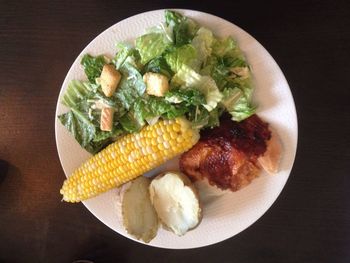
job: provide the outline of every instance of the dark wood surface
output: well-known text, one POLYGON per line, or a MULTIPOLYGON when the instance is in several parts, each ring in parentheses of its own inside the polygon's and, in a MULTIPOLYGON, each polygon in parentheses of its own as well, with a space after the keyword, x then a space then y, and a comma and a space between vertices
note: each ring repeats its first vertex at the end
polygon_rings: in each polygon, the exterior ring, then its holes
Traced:
POLYGON ((252 1, 201 1, 189 3, 185 1, 125 1, 22 1, 0 1, 0 159, 6 160, 10 165, 6 176, 4 166, 0 166, 0 262, 71 262, 78 259, 89 259, 95 262, 317 262, 350 262, 350 82, 350 6, 347 1, 263 1, 253 5, 252 1), (169 7, 196 9, 220 16, 240 26, 258 39, 273 56, 284 72, 289 83, 296 103, 299 125, 299 140, 296 161, 289 180, 281 195, 268 212, 251 227, 229 240, 207 247, 188 250, 175 250, 159 249, 136 243, 117 234, 100 222, 81 204, 72 205, 61 202, 59 189, 65 177, 57 155, 54 134, 55 107, 58 94, 64 78, 73 61, 86 44, 102 31, 116 22, 140 12, 169 7))

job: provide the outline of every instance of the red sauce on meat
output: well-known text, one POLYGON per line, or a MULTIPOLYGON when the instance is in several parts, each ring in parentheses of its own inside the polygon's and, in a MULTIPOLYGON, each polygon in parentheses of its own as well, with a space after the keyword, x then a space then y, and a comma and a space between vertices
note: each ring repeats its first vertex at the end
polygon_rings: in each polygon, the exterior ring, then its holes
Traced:
POLYGON ((220 126, 212 129, 206 129, 201 132, 201 136, 199 142, 191 149, 183 154, 180 158, 179 166, 181 171, 188 175, 193 180, 200 180, 204 178, 208 179, 209 183, 223 189, 229 189, 236 191, 249 184, 255 178, 259 175, 260 168, 257 164, 258 157, 264 154, 267 148, 266 142, 271 138, 271 133, 268 128, 268 124, 263 122, 256 114, 240 122, 232 121, 229 114, 224 114, 220 119, 220 126))
POLYGON ((211 143, 216 143, 222 141, 225 143, 229 142, 234 148, 245 153, 249 155, 253 155, 257 157, 263 154, 266 150, 266 141, 271 138, 271 133, 268 128, 268 124, 262 121, 257 115, 253 115, 250 117, 240 122, 232 121, 229 114, 224 113, 220 119, 220 126, 216 127, 212 129, 206 129, 201 132, 201 136, 200 141, 208 141, 211 143))

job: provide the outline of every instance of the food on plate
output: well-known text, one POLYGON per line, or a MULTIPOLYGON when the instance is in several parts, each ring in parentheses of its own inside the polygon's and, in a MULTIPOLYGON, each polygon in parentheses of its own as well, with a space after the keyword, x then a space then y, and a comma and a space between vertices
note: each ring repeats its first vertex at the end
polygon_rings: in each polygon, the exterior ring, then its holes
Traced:
POLYGON ((279 136, 275 130, 270 128, 271 134, 271 138, 267 142, 267 148, 264 154, 258 158, 258 161, 264 170, 270 174, 275 174, 278 172, 279 166, 280 161, 282 153, 282 147, 281 142, 279 136))
POLYGON ((162 120, 152 125, 145 126, 139 133, 126 135, 89 159, 73 172, 71 176, 66 179, 60 192, 63 196, 63 200, 69 202, 78 202, 95 196, 106 191, 119 186, 131 180, 136 178, 146 172, 155 168, 166 161, 184 152, 192 147, 199 140, 199 134, 197 130, 192 129, 189 121, 183 118, 177 118, 173 120, 162 120))
POLYGON ((148 72, 147 73, 143 75, 143 79, 146 84, 146 91, 148 95, 153 95, 159 97, 163 97, 169 89, 168 77, 158 73, 148 72))
POLYGON ((109 107, 103 107, 101 111, 101 116, 100 127, 101 131, 111 131, 113 127, 113 119, 114 109, 109 107))
POLYGON ((118 43, 118 51, 114 57, 83 55, 81 62, 88 80, 72 80, 63 94, 62 102, 67 108, 67 112, 58 116, 60 121, 84 149, 94 155, 73 172, 63 184, 61 191, 65 202, 81 202, 132 180, 131 186, 124 194, 122 203, 123 223, 128 233, 148 243, 156 235, 158 226, 157 216, 165 227, 180 236, 199 224, 202 214, 197 191, 187 176, 194 180, 203 179, 223 190, 228 189, 236 191, 247 185, 258 176, 262 166, 268 173, 276 173, 282 149, 277 136, 270 132, 268 125, 255 114, 256 108, 251 101, 253 90, 251 70, 236 41, 231 37, 219 38, 210 30, 177 12, 166 10, 164 23, 147 29, 144 34, 136 38, 134 43, 118 43), (167 172, 151 180, 140 176, 182 153, 179 165, 183 173, 167 172))
POLYGON ((138 239, 140 239, 147 243, 151 241, 155 237, 157 233, 159 224, 158 221, 158 217, 150 199, 149 188, 150 183, 151 179, 141 176, 131 182, 130 186, 124 191, 122 199, 122 210, 123 224, 127 232, 131 235, 138 239))
POLYGON ((153 179, 150 185, 150 197, 159 218, 165 227, 175 233, 176 235, 181 236, 191 229, 195 228, 199 223, 201 219, 201 210, 197 191, 188 178, 183 174, 175 172, 168 172, 153 179))
POLYGON ((64 200, 72 202, 81 201, 118 186, 156 167, 165 161, 190 148, 197 140, 199 129, 216 127, 220 124, 219 117, 226 111, 233 120, 241 121, 255 113, 255 107, 251 105, 251 97, 253 89, 249 67, 236 42, 230 37, 218 38, 208 29, 200 26, 191 19, 173 11, 165 11, 165 24, 151 28, 135 40, 135 46, 120 42, 118 54, 112 59, 102 55, 96 56, 84 55, 81 61, 88 81, 71 80, 63 96, 62 103, 71 109, 58 117, 79 143, 88 151, 96 155, 76 170, 70 178, 66 180, 61 190, 64 200), (150 135, 158 126, 173 125, 180 117, 183 119, 181 127, 188 131, 179 136, 168 128, 153 133, 152 142, 150 135), (139 138, 145 134, 150 137, 143 144, 139 143, 139 138), (131 149, 127 148, 126 143, 130 143, 131 149), (104 151, 100 151, 109 145, 104 151))
POLYGON ((100 80, 101 88, 106 97, 110 97, 114 94, 115 90, 116 90, 121 78, 121 74, 116 69, 113 65, 105 64, 103 67, 100 77, 100 80))
POLYGON ((203 130, 199 141, 195 146, 181 156, 179 162, 180 170, 194 180, 198 180, 207 179, 210 184, 218 187, 224 190, 228 189, 236 191, 246 186, 254 179, 259 176, 260 168, 259 163, 264 163, 263 168, 268 167, 270 172, 276 172, 278 168, 278 161, 281 147, 277 145, 275 137, 271 137, 271 133, 267 123, 263 122, 256 114, 240 122, 232 121, 228 114, 223 114, 220 120, 220 126, 210 129, 203 130), (268 151, 268 145, 272 145, 268 151))
POLYGON ((131 133, 138 133, 145 126, 154 124, 159 120, 171 120, 179 117, 183 117, 190 121, 193 129, 201 129, 209 127, 215 127, 219 125, 219 118, 223 112, 228 112, 233 120, 240 121, 254 114, 256 109, 251 102, 253 88, 250 68, 236 41, 230 36, 221 38, 214 35, 212 31, 198 24, 193 20, 174 11, 166 10, 165 15, 165 22, 145 30, 144 34, 136 38, 134 43, 125 42, 117 44, 118 51, 114 57, 84 54, 81 61, 87 80, 72 80, 65 91, 62 100, 68 111, 58 116, 61 122, 75 138, 80 145, 90 153, 95 154, 121 137, 131 133), (108 111, 107 125, 102 124, 106 120, 100 115, 105 115, 108 111), (111 112, 113 108, 113 119, 111 112))

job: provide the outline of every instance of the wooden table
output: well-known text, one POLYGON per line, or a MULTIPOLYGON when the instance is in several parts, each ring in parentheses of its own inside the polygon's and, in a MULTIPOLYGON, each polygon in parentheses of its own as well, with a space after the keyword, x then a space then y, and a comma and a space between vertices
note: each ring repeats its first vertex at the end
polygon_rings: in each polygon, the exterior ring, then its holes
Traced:
POLYGON ((350 6, 347 1, 292 1, 288 3, 263 1, 254 6, 250 1, 206 1, 187 3, 183 1, 130 1, 0 1, 0 158, 10 163, 7 176, 3 167, 0 172, 0 262, 71 262, 78 259, 89 259, 95 262, 312 262, 350 262, 350 64, 350 6), (100 222, 81 204, 72 205, 61 202, 59 189, 65 177, 57 155, 54 134, 55 107, 59 91, 64 78, 73 61, 86 44, 107 27, 127 17, 144 11, 175 6, 182 8, 195 9, 218 15, 242 27, 260 41, 278 62, 290 84, 297 108, 299 124, 299 141, 296 161, 288 183, 279 198, 267 213, 251 227, 229 240, 204 248, 188 250, 170 250, 153 248, 129 240, 117 234, 100 222))

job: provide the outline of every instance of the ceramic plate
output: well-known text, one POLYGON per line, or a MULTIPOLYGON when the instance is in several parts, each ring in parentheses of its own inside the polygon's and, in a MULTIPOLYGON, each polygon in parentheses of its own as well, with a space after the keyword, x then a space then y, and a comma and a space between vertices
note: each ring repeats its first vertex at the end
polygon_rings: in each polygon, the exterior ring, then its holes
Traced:
MULTIPOLYGON (((203 201, 203 220, 199 226, 182 237, 178 237, 170 232, 160 229, 157 236, 148 245, 159 247, 178 249, 199 247, 213 244, 234 236, 248 227, 260 218, 272 205, 284 187, 292 168, 296 152, 298 131, 296 113, 293 98, 287 82, 278 65, 261 44, 247 33, 237 26, 219 17, 205 13, 191 10, 178 10, 183 14, 195 20, 201 25, 210 29, 218 36, 233 36, 245 54, 253 72, 255 87, 254 100, 259 107, 258 115, 271 124, 280 135, 284 149, 280 172, 274 176, 270 176, 264 173, 249 186, 235 193, 227 192, 220 195, 206 195, 203 201)), ((69 81, 73 79, 85 80, 86 78, 80 63, 81 58, 86 52, 93 55, 102 54, 113 56, 116 51, 115 44, 119 42, 128 42, 133 43, 134 39, 144 33, 144 29, 164 21, 164 10, 157 10, 136 15, 126 19, 112 26, 96 37, 81 53, 73 63, 63 83, 57 103, 56 116, 68 110, 60 102, 69 81)), ((120 209, 116 190, 112 190, 82 203, 102 222, 118 233, 132 239, 125 231, 120 220, 120 209)), ((59 157, 64 171, 67 177, 91 155, 80 147, 73 137, 56 118, 55 125, 56 141, 59 157)), ((147 174, 153 175, 170 167, 177 167, 177 162, 173 160, 147 174)))

